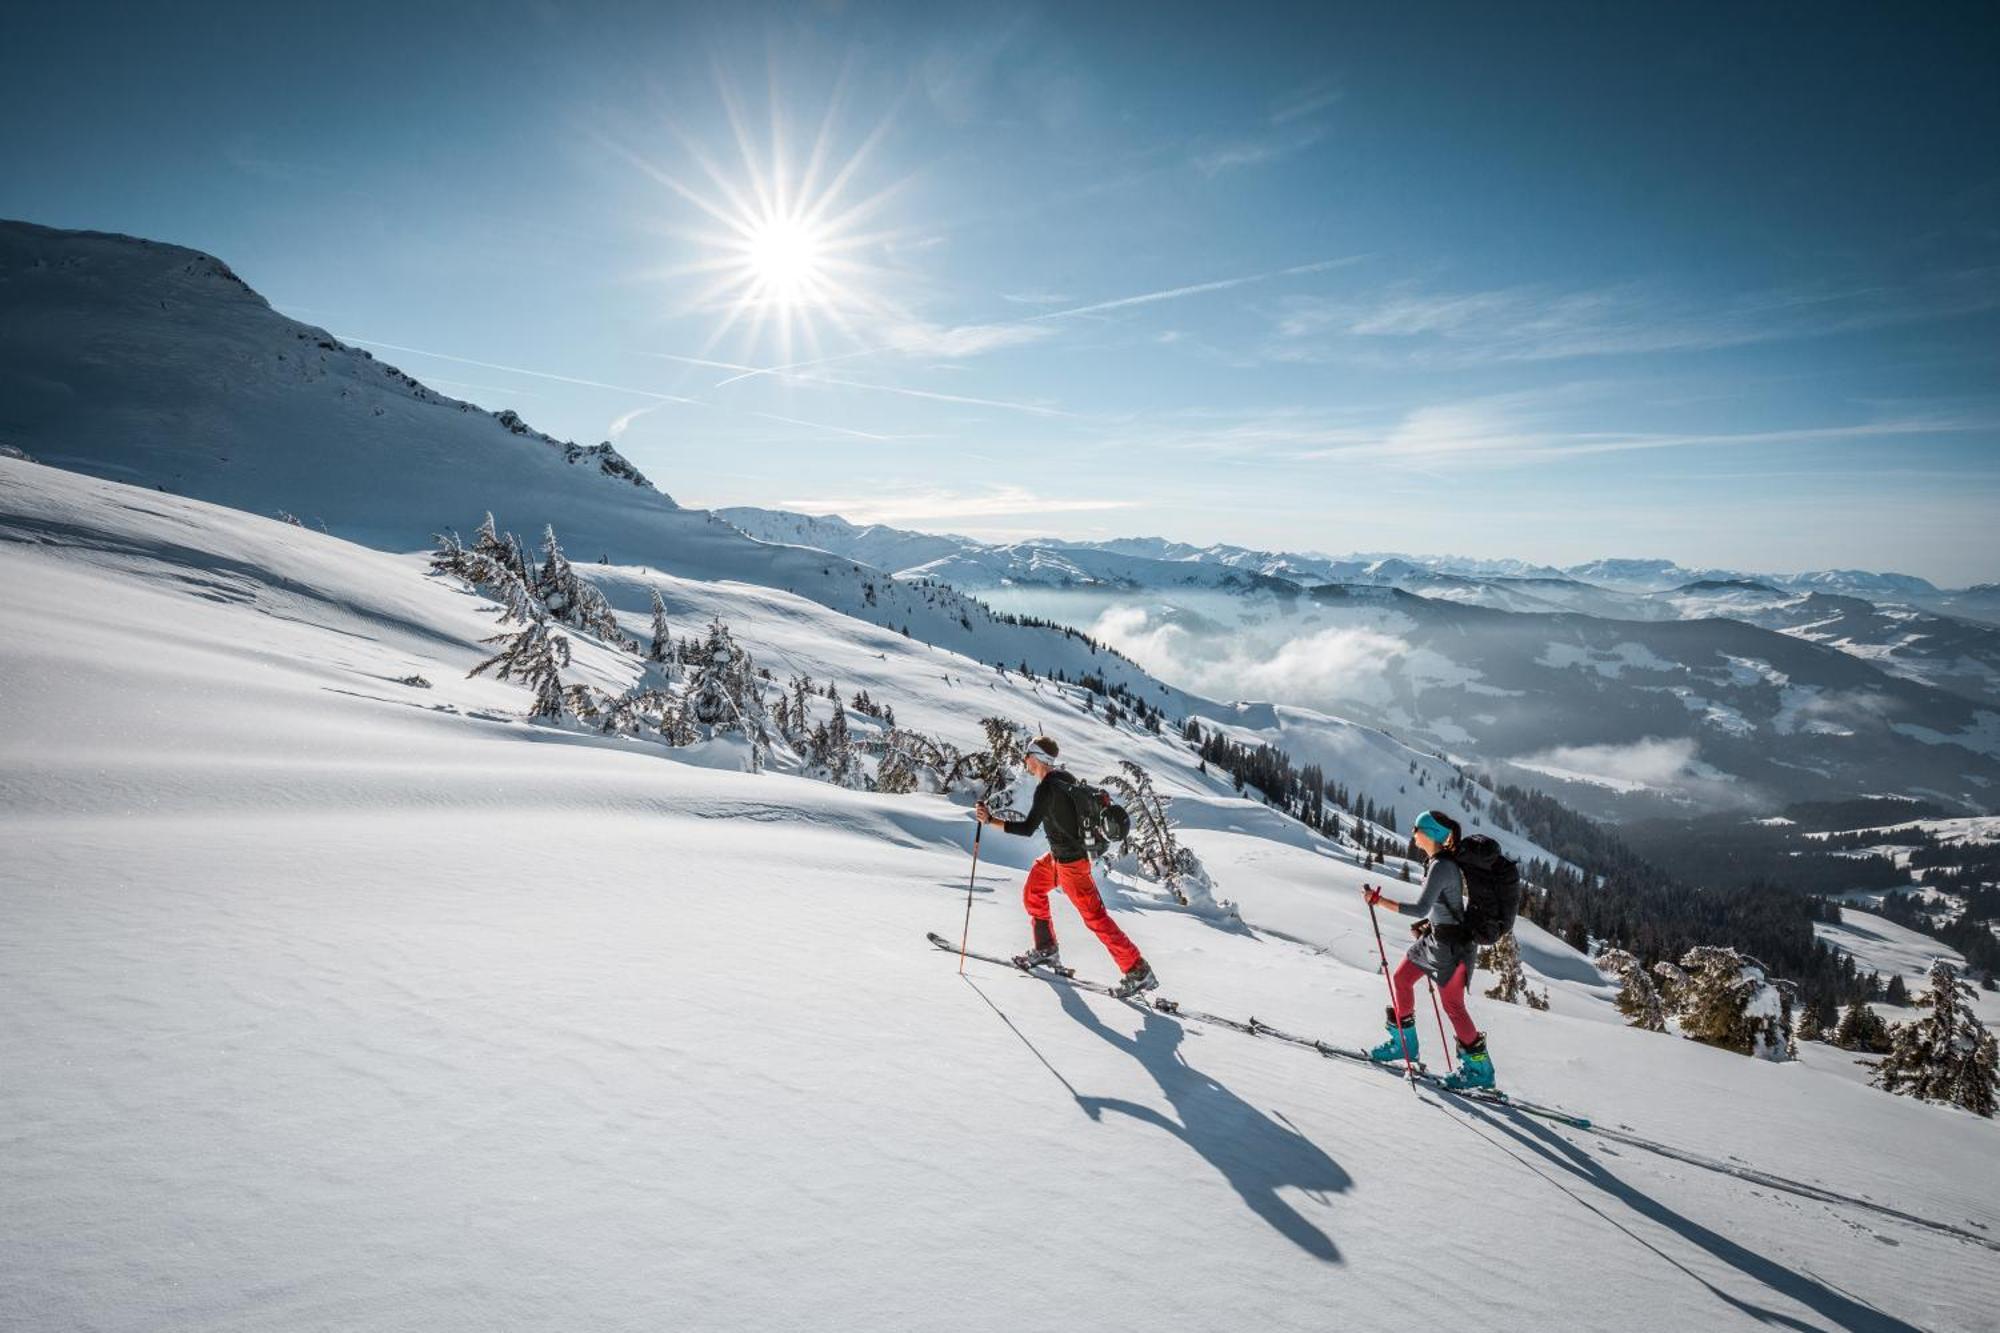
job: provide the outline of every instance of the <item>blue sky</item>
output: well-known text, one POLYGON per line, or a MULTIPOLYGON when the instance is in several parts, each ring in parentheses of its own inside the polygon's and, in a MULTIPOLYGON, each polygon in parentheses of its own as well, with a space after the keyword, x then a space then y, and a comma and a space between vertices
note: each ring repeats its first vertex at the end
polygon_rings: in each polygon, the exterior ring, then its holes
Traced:
POLYGON ((586 443, 608 437, 684 503, 777 505, 986 536, 1147 534, 1295 549, 1454 552, 1562 563, 1616 554, 1776 571, 1835 566, 1902 569, 1954 584, 2000 577, 2000 55, 1976 8, 1589 7, 808 5, 803 7, 499 4, 470 6, 12 6, 0 21, 0 216, 149 235, 218 253, 283 310, 357 341, 439 387, 586 443))

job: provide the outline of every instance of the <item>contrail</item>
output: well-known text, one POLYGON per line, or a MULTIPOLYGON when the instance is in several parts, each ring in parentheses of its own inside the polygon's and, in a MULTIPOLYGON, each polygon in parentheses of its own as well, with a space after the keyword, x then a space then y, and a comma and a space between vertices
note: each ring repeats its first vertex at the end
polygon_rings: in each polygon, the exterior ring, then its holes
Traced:
MULTIPOLYGON (((1267 272, 1176 287, 1107 300, 1018 319, 999 321, 981 327, 1026 327, 1048 321, 1171 300, 1347 266, 1361 261, 1367 256, 1357 255, 1311 262, 1267 272)), ((776 366, 758 367, 663 354, 667 359, 738 372, 716 383, 718 388, 746 379, 769 375, 783 376, 795 371, 899 349, 899 344, 881 344, 813 360, 776 366)), ((987 404, 1018 407, 1014 404, 987 404)))
POLYGON ((1026 324, 1162 301, 1269 281, 1284 277, 1323 271, 1359 262, 1365 256, 1350 256, 1313 262, 1264 273, 1200 283, 1108 300, 1028 317, 1014 322, 1026 324))
MULTIPOLYGON (((650 390, 494 363, 374 340, 343 336, 343 341, 359 345, 420 355, 442 360, 504 371, 569 384, 632 394, 663 402, 700 407, 732 415, 746 415, 883 442, 891 442, 896 438, 845 427, 760 412, 743 412, 699 399, 650 390)), ((698 362, 694 358, 666 357, 698 364, 721 365, 726 363, 698 362)), ((629 413, 619 420, 627 424, 638 413, 629 413)))
POLYGON ((666 393, 477 360, 401 345, 341 335, 343 341, 365 346, 414 354, 457 363, 492 369, 575 385, 629 393, 662 401, 688 405, 709 406, 700 400, 666 393))

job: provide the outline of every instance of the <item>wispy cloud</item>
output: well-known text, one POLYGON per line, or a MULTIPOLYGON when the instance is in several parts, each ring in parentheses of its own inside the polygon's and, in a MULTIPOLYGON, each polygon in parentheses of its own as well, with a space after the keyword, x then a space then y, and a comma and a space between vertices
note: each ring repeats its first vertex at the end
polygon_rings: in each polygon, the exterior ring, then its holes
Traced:
POLYGON ((1281 101, 1272 112, 1270 119, 1273 124, 1281 125, 1311 116, 1335 104, 1343 95, 1343 90, 1330 80, 1324 80, 1299 89, 1281 101))
POLYGON ((1318 116, 1341 99, 1342 91, 1330 81, 1324 80, 1293 90, 1278 100, 1262 124, 1244 133, 1217 136, 1198 141, 1187 162, 1208 178, 1233 170, 1264 165, 1300 153, 1320 143, 1328 133, 1318 116))
POLYGON ((888 341, 899 352, 949 360, 965 359, 1005 348, 1033 343, 1054 335, 1056 331, 1048 326, 1019 322, 944 326, 915 323, 892 329, 888 341))
POLYGON ((1852 443, 2000 433, 2000 412, 1961 405, 1931 412, 1904 403, 1896 413, 1864 420, 1745 431, 1653 431, 1576 427, 1582 414, 1611 411, 1606 385, 1585 381, 1537 389, 1419 405, 1395 410, 1277 408, 1247 413, 1182 413, 1125 424, 1132 441, 1213 457, 1298 463, 1330 460, 1385 465, 1393 476, 1397 468, 1517 467, 1609 454, 1692 449, 1746 451, 1790 445, 1852 443))
MULTIPOLYGON (((816 372, 779 367, 754 368, 735 363, 669 353, 649 353, 654 357, 679 363, 774 377, 795 384, 816 385, 886 393, 942 402, 994 408, 1050 417, 1065 417, 1073 414, 1046 404, 985 398, 835 377, 816 372)), ((749 378, 751 374, 741 373, 719 382, 718 387, 749 378)), ((814 366, 827 362, 801 363, 814 366)))
POLYGON ((1823 336, 2000 309, 2000 268, 1956 272, 1910 283, 1781 288, 1699 300, 1647 282, 1566 291, 1536 285, 1444 292, 1406 283, 1366 296, 1289 296, 1274 306, 1272 336, 1263 351, 1274 362, 1390 361, 1421 366, 1465 365, 1713 350, 1758 343, 1823 336))
POLYGON ((1314 146, 1324 138, 1324 131, 1313 125, 1288 125, 1268 133, 1210 142, 1198 148, 1190 158, 1191 165, 1205 176, 1213 177, 1229 170, 1262 165, 1288 157, 1314 146))
POLYGON ((661 404, 652 404, 632 409, 614 418, 607 427, 607 438, 614 442, 620 439, 637 419, 660 409, 661 404))
POLYGON ((1130 498, 1056 497, 1041 495, 1015 484, 974 493, 945 489, 846 496, 819 496, 780 500, 780 507, 812 514, 838 514, 855 523, 901 524, 995 517, 1030 517, 1049 514, 1106 511, 1138 507, 1139 502, 1130 498))

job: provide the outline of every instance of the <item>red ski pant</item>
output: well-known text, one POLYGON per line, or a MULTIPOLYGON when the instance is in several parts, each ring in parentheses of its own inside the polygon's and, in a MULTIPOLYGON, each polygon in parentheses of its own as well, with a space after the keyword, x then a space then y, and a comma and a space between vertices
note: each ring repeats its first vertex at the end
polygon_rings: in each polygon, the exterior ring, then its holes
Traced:
POLYGON ((1033 863, 1024 885, 1023 898, 1028 915, 1054 938, 1049 895, 1051 889, 1058 889, 1068 898, 1083 920, 1108 950, 1121 972, 1128 971, 1142 960, 1140 952, 1106 911, 1092 877, 1087 858, 1057 863, 1051 854, 1044 854, 1033 863))
MULTIPOLYGON (((1481 1034, 1470 1017, 1466 1002, 1466 988, 1470 972, 1462 963, 1438 989, 1444 1011, 1460 1044, 1471 1045, 1481 1034)), ((1416 1013, 1414 991, 1418 980, 1427 975, 1421 966, 1406 956, 1395 969, 1392 979, 1396 1015, 1401 1022, 1416 1013)))

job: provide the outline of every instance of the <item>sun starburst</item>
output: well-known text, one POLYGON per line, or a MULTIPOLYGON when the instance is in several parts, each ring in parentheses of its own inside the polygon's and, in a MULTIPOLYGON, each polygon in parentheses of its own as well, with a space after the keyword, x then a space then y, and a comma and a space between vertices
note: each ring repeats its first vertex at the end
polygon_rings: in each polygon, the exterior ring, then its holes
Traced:
POLYGON ((775 95, 766 134, 752 135, 736 99, 724 89, 723 103, 739 163, 729 170, 691 136, 674 133, 699 176, 699 186, 629 152, 627 156, 707 220, 705 229, 676 228, 674 234, 699 256, 660 271, 669 279, 699 274, 708 280, 690 297, 689 308, 718 315, 703 349, 705 354, 734 337, 741 359, 784 365, 824 354, 823 335, 836 334, 845 342, 862 343, 867 325, 898 315, 882 289, 887 274, 876 258, 897 233, 876 227, 875 219, 897 187, 861 194, 863 170, 888 127, 885 121, 844 159, 835 161, 837 93, 806 154, 794 157, 775 95))

